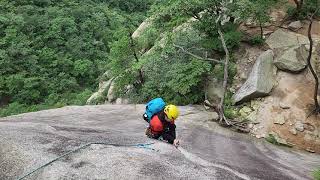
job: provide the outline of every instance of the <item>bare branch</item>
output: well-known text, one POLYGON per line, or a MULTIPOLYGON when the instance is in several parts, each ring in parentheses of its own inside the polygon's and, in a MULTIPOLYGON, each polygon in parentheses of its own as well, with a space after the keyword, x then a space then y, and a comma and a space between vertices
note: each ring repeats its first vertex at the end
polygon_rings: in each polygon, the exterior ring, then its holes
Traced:
POLYGON ((320 107, 317 96, 318 95, 319 79, 316 73, 311 64, 312 53, 313 45, 313 41, 311 36, 311 32, 313 21, 313 16, 317 13, 318 9, 310 16, 309 20, 310 22, 308 30, 308 38, 310 43, 309 44, 309 54, 307 60, 308 66, 315 80, 314 98, 315 108, 307 117, 307 118, 313 114, 319 114, 320 112, 320 107))
POLYGON ((172 45, 177 48, 178 48, 183 51, 183 52, 196 58, 202 60, 208 61, 212 61, 216 63, 223 64, 223 62, 215 59, 209 58, 204 58, 195 54, 192 53, 184 49, 184 47, 174 44, 172 45))

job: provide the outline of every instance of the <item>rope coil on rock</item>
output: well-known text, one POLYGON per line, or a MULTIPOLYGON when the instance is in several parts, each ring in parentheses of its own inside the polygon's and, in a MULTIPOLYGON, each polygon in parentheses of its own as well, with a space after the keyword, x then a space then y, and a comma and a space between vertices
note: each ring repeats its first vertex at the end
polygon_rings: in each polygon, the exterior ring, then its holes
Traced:
POLYGON ((147 149, 155 151, 159 151, 153 148, 149 147, 151 145, 155 143, 148 143, 142 144, 144 143, 139 144, 127 145, 122 145, 109 143, 99 142, 92 142, 94 143, 89 143, 82 146, 80 146, 80 147, 65 153, 58 157, 39 167, 30 172, 19 178, 16 180, 22 180, 27 177, 39 170, 62 158, 70 154, 80 150, 88 147, 95 144, 96 145, 107 145, 119 147, 135 147, 147 149))

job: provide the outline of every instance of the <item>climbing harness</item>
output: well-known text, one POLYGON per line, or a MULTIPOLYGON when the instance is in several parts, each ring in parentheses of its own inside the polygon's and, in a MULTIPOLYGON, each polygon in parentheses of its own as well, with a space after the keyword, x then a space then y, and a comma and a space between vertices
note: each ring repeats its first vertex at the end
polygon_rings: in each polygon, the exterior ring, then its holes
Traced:
POLYGON ((109 143, 99 142, 92 142, 94 143, 89 143, 79 147, 64 154, 56 158, 41 166, 37 168, 23 176, 17 179, 18 180, 22 180, 27 177, 34 173, 35 172, 43 168, 60 159, 70 154, 80 150, 83 149, 84 149, 92 145, 107 145, 119 147, 133 147, 142 148, 158 152, 159 150, 152 148, 149 146, 155 143, 145 143, 129 145, 122 145, 109 143))

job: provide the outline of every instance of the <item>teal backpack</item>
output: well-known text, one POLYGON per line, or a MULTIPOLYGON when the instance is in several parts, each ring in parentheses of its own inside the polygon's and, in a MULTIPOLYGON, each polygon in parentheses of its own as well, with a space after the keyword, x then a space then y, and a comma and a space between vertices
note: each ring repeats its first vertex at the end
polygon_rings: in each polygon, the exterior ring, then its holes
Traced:
POLYGON ((146 110, 143 116, 143 117, 147 122, 151 122, 150 121, 152 117, 152 116, 164 109, 166 104, 162 98, 156 98, 150 101, 146 104, 146 110))

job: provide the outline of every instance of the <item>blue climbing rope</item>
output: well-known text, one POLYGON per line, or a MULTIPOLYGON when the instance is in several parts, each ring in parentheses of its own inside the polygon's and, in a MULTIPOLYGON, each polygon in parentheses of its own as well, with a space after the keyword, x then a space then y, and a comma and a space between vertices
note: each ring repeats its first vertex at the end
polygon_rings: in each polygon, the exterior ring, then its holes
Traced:
POLYGON ((135 147, 142 148, 150 150, 157 151, 158 153, 158 150, 153 149, 155 148, 148 147, 153 144, 155 143, 150 143, 127 145, 122 145, 109 143, 99 142, 92 142, 94 143, 89 143, 82 146, 80 146, 80 147, 65 153, 58 157, 39 167, 30 172, 19 178, 16 180, 22 180, 27 177, 39 170, 62 158, 70 154, 85 148, 90 146, 94 144, 97 145, 109 145, 119 147, 135 147))

